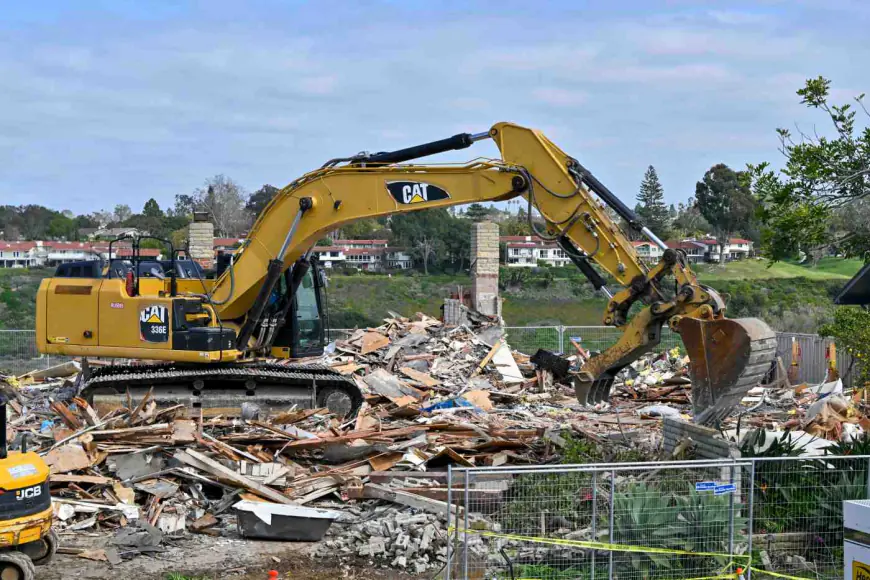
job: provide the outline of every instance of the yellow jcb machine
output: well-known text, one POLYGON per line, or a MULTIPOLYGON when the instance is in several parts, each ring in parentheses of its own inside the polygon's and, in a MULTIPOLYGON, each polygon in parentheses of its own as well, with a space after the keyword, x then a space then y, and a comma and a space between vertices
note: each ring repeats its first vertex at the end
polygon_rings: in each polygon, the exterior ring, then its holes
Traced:
POLYGON ((566 154, 537 130, 500 122, 482 134, 464 134, 392 152, 365 153, 332 160, 285 186, 262 212, 233 261, 208 280, 180 279, 175 275, 148 277, 134 267, 124 278, 113 274, 93 278, 57 277, 44 280, 38 293, 37 334, 40 352, 70 356, 142 359, 163 363, 108 366, 94 371, 87 379, 83 394, 98 406, 125 404, 128 388, 136 400, 149 388, 165 404, 185 403, 222 413, 250 402, 267 409, 292 405, 325 406, 342 413, 354 413, 362 398, 352 382, 326 368, 265 363, 262 357, 296 358, 321 353, 324 339, 324 278, 310 254, 315 242, 330 231, 356 220, 436 207, 526 198, 531 225, 539 237, 559 244, 592 284, 609 298, 602 322, 623 330, 618 343, 590 360, 574 375, 578 399, 587 404, 608 399, 615 374, 657 344, 664 324, 680 334, 690 357, 696 422, 711 424, 724 417, 765 373, 775 354, 774 333, 759 319, 726 320, 724 302, 714 290, 698 283, 683 252, 668 248, 620 200, 575 159, 566 154), (407 162, 437 153, 466 148, 483 139, 493 139, 500 152, 500 159, 479 159, 463 164, 420 164, 407 162), (662 260, 650 269, 640 261, 627 237, 609 217, 605 205, 663 250, 662 260), (598 269, 609 273, 622 288, 610 293, 598 269), (530 219, 534 209, 545 219, 545 229, 530 219))
POLYGON ((38 454, 27 451, 26 439, 22 440, 21 451, 7 451, 6 422, 6 399, 0 394, 0 580, 32 580, 35 576, 35 565, 45 565, 53 558, 58 546, 58 538, 51 526, 53 514, 49 486, 49 468, 38 454))

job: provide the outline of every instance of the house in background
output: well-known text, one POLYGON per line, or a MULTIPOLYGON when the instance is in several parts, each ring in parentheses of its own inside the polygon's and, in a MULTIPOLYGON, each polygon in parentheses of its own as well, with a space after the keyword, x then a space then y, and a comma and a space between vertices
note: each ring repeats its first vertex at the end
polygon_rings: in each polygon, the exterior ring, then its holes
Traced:
POLYGON ((645 240, 643 241, 633 241, 632 244, 640 260, 648 264, 654 264, 660 261, 664 251, 656 244, 645 240))
POLYGON ((367 271, 383 271, 388 270, 411 269, 414 264, 414 260, 407 248, 390 247, 387 240, 335 240, 331 246, 315 246, 312 250, 324 268, 354 268, 367 271))
MULTIPOLYGON (((716 263, 720 262, 722 248, 715 238, 690 238, 682 240, 665 242, 669 247, 681 250, 685 252, 690 263, 697 263, 701 262, 716 263)), ((725 262, 745 259, 753 255, 753 241, 741 238, 730 238, 729 243, 725 245, 724 250, 725 262)))
MULTIPOLYGON (((110 257, 109 242, 69 242, 47 241, 30 241, 26 242, 0 242, 0 267, 9 268, 21 268, 52 267, 65 263, 81 261, 101 260, 105 261, 117 258, 127 259, 133 256, 132 246, 123 242, 112 244, 110 257)), ((140 248, 140 256, 155 259, 162 259, 162 254, 161 250, 154 248, 140 248)))
POLYGON ((505 245, 506 254, 504 258, 505 265, 509 267, 536 267, 540 261, 550 266, 559 267, 568 265, 570 260, 565 251, 556 244, 542 240, 534 236, 500 236, 499 241, 505 245))
POLYGON ((216 255, 220 252, 222 252, 234 254, 243 243, 246 238, 214 238, 213 247, 216 255))

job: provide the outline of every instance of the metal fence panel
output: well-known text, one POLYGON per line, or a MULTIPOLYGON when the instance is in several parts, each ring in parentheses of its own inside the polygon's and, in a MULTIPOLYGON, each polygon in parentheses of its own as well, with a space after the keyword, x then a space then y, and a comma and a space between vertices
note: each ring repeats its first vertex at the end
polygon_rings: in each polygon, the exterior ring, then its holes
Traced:
POLYGON ((841 579, 843 567, 842 501, 853 499, 870 499, 870 456, 811 458, 766 458, 733 460, 457 469, 448 474, 452 504, 464 507, 451 519, 447 573, 449 578, 584 578, 648 579, 713 577, 749 567, 745 577, 770 578, 766 572, 826 580, 841 579))
MULTIPOLYGON (((615 327, 599 326, 564 326, 565 340, 564 338, 566 352, 573 352, 571 345, 571 339, 587 350, 596 351, 602 351, 616 343, 621 335, 621 331, 615 327)), ((672 332, 668 327, 662 327, 661 342, 654 348, 654 352, 660 352, 683 346, 682 341, 679 334, 672 332)))
POLYGON ((561 352, 561 336, 560 327, 554 326, 546 327, 505 327, 505 331, 507 335, 507 342, 513 349, 527 354, 533 354, 539 349, 545 349, 556 352, 561 352))
MULTIPOLYGON (((825 379, 828 367, 827 354, 827 349, 832 340, 812 334, 790 333, 777 333, 777 353, 782 359, 784 365, 788 368, 792 360, 792 342, 796 343, 798 347, 798 381, 813 384, 820 383, 825 379)), ((838 367, 845 385, 852 386, 852 373, 853 359, 846 351, 837 351, 838 367)))
POLYGON ((43 369, 61 361, 55 356, 53 364, 50 356, 41 354, 37 351, 35 331, 31 330, 0 330, 0 373, 19 375, 34 370, 43 369))

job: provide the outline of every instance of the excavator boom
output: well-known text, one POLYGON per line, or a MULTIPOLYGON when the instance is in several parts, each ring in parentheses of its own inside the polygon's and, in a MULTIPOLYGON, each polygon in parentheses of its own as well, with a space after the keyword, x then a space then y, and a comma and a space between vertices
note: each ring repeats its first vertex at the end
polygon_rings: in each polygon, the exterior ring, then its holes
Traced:
POLYGON ((582 403, 606 399, 618 371, 657 345, 664 324, 681 334, 692 362, 691 373, 699 388, 694 398, 697 421, 711 423, 724 417, 758 376, 758 370, 774 358, 768 347, 771 333, 764 323, 724 319, 725 304, 713 289, 700 285, 681 252, 668 248, 643 225, 635 214, 576 160, 566 154, 537 130, 500 122, 484 133, 465 134, 401 150, 335 159, 284 187, 261 213, 232 264, 217 280, 196 285, 178 283, 178 295, 163 288, 152 296, 125 296, 123 288, 103 284, 98 294, 106 292, 138 312, 148 304, 159 315, 161 302, 178 317, 206 317, 208 327, 220 327, 220 348, 192 353, 165 343, 157 345, 142 339, 141 327, 111 321, 118 313, 98 303, 100 324, 114 325, 111 330, 73 344, 68 337, 51 334, 51 321, 62 314, 50 304, 52 284, 46 286, 38 341, 43 352, 73 355, 115 356, 220 364, 247 360, 256 355, 275 353, 276 340, 286 323, 294 296, 307 271, 312 246, 327 233, 356 220, 431 208, 511 199, 520 196, 528 200, 530 224, 539 237, 558 243, 589 280, 610 299, 602 321, 623 331, 621 338, 614 346, 589 360, 578 373, 574 385, 582 403), (479 159, 462 165, 407 163, 428 155, 468 147, 480 140, 492 138, 500 152, 500 159, 479 159), (608 206, 634 229, 664 249, 662 260, 650 269, 639 260, 630 241, 609 216, 608 206), (611 294, 598 270, 611 275, 622 288, 611 294), (273 296, 280 287, 289 298, 276 309, 273 296), (663 282, 666 277, 676 281, 676 294, 669 295, 663 282), (531 220, 532 209, 545 219, 543 230, 531 220), (639 301, 644 307, 629 318, 629 309, 639 301), (180 300, 196 304, 174 304, 180 300))

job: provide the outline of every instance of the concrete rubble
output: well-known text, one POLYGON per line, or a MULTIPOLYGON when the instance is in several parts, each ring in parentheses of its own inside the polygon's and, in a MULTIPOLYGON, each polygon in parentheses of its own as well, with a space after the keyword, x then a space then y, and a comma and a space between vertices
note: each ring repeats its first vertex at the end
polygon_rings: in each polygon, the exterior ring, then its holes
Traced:
MULTIPOLYGON (((191 416, 180 406, 163 410, 147 397, 140 404, 101 416, 77 395, 79 364, 73 363, 21 377, 3 377, 13 449, 26 437, 29 448, 40 452, 51 466, 56 526, 62 538, 99 531, 111 539, 100 550, 65 549, 81 557, 113 563, 142 554, 156 553, 187 533, 239 538, 233 505, 241 501, 302 505, 341 512, 316 548, 315 556, 365 560, 377 565, 419 573, 444 566, 447 547, 447 513, 462 514, 462 505, 448 505, 447 467, 490 466, 558 463, 566 456, 567 438, 586 439, 603 450, 628 449, 650 458, 665 459, 697 453, 727 454, 752 429, 806 434, 826 442, 856 436, 870 428, 860 399, 843 393, 842 384, 794 387, 774 368, 769 383, 752 390, 743 405, 718 431, 693 431, 687 361, 678 349, 645 357, 622 371, 610 402, 587 407, 576 401, 569 373, 592 354, 575 342, 568 358, 533 357, 513 351, 496 318, 476 314, 467 325, 451 326, 422 314, 407 318, 391 313, 380 327, 361 329, 329 346, 325 355, 315 360, 353 378, 366 398, 357 416, 344 422, 323 409, 294 409, 261 419, 191 416)), ((475 490, 475 504, 497 506, 506 499, 505 489, 475 490)), ((474 537, 465 548, 484 558, 488 552, 483 540, 474 537)))

